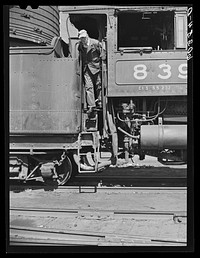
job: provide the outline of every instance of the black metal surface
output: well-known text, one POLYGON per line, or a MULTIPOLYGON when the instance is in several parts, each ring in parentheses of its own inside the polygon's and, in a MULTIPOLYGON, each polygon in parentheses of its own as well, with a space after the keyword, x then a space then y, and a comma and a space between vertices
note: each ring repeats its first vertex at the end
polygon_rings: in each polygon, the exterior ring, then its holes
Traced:
MULTIPOLYGON (((99 173, 86 173, 74 175, 66 184, 66 186, 95 186, 99 185, 106 186, 120 186, 129 187, 127 186, 136 187, 183 187, 187 186, 187 169, 163 167, 152 168, 142 168, 138 169, 128 168, 108 168, 103 171, 99 173)), ((23 185, 24 189, 33 187, 37 186, 42 188, 55 189, 58 187, 57 184, 45 185, 41 180, 37 182, 28 182, 23 185)), ((11 189, 17 189, 17 181, 12 180, 11 185, 11 189)))
POLYGON ((116 185, 137 187, 140 186, 146 187, 149 186, 153 187, 158 186, 171 186, 178 187, 187 186, 187 178, 183 177, 165 177, 167 178, 159 177, 156 178, 152 177, 142 177, 138 178, 128 177, 118 177, 104 176, 98 179, 96 178, 98 177, 89 177, 83 176, 81 177, 76 177, 76 179, 72 182, 68 182, 67 185, 87 185, 94 184, 96 181, 97 185, 99 183, 106 186, 114 186, 116 185))

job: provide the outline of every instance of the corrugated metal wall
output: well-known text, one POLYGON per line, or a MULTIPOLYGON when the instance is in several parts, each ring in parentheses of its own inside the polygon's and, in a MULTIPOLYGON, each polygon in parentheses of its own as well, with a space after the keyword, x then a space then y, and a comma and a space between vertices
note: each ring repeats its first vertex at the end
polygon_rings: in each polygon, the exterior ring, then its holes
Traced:
POLYGON ((14 6, 10 8, 9 15, 10 40, 14 41, 21 40, 27 42, 29 42, 46 45, 50 45, 52 40, 54 36, 59 36, 59 11, 57 6, 40 6, 36 9, 32 9, 29 5, 26 9, 22 9, 18 6, 14 6))

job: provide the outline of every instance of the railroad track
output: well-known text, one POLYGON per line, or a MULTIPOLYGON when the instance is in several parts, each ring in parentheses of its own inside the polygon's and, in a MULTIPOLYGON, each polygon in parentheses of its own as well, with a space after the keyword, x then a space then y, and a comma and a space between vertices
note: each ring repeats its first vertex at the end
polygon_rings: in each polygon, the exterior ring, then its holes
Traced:
POLYGON ((183 239, 158 238, 150 236, 145 237, 138 235, 131 235, 131 236, 120 234, 114 234, 94 232, 72 232, 72 231, 41 229, 18 227, 11 227, 10 245, 51 245, 70 246, 74 246, 72 245, 81 246, 89 245, 102 246, 137 246, 141 245, 144 246, 186 246, 187 242, 183 239))
POLYGON ((146 191, 150 191, 151 193, 154 191, 158 191, 162 190, 166 192, 168 191, 171 192, 181 192, 186 192, 187 188, 186 186, 165 186, 161 185, 157 186, 124 186, 126 185, 121 186, 118 184, 114 184, 111 186, 107 186, 102 183, 102 180, 101 180, 97 182, 91 181, 92 182, 86 181, 82 182, 70 184, 63 186, 59 186, 56 184, 48 185, 44 185, 43 182, 36 182, 30 184, 30 182, 26 184, 11 184, 9 188, 10 188, 10 191, 19 191, 32 190, 43 189, 47 190, 72 191, 86 192, 90 192, 105 191, 103 192, 110 191, 118 191, 116 190, 123 191, 129 191, 133 192, 138 191, 142 192, 146 191))
POLYGON ((187 216, 186 211, 160 211, 138 210, 112 210, 105 209, 107 210, 93 209, 55 209, 57 210, 50 208, 35 208, 11 207, 10 210, 11 215, 19 215, 23 213, 23 215, 34 216, 60 216, 62 217, 67 215, 78 214, 82 216, 82 217, 87 216, 90 214, 97 216, 105 215, 111 217, 115 216, 120 217, 130 217, 134 219, 140 218, 150 219, 155 218, 157 219, 162 218, 160 219, 167 218, 172 219, 175 221, 179 218, 186 218, 187 216), (102 215, 97 215, 100 214, 102 215))
MULTIPOLYGON (((186 246, 186 239, 164 233, 156 235, 157 234, 150 235, 151 230, 144 232, 135 230, 134 227, 138 223, 148 223, 158 228, 163 224, 168 223, 184 230, 186 229, 187 212, 184 210, 152 210, 148 207, 146 210, 136 209, 119 209, 87 208, 68 208, 34 207, 19 207, 10 206, 10 245, 24 245, 71 246, 85 246, 89 245, 100 246, 113 246, 111 245, 121 246, 186 246), (111 228, 114 226, 116 229, 111 228), (97 230, 98 226, 100 230, 97 230)), ((151 194, 185 194, 187 189, 186 187, 124 187, 80 186, 64 186, 59 186, 56 192, 64 193, 68 191, 72 194, 73 192, 78 193, 106 192, 113 193, 120 193, 124 192, 129 193, 148 196, 151 194)))
POLYGON ((84 183, 88 183, 95 182, 95 180, 98 184, 99 182, 105 185, 114 185, 135 186, 186 186, 187 184, 187 178, 185 177, 141 177, 121 176, 114 177, 112 176, 103 176, 101 177, 91 176, 82 175, 84 176, 80 176, 76 177, 74 181, 66 183, 69 185, 72 185, 84 183))
MULTIPOLYGON (((112 176, 106 175, 107 176, 86 175, 79 175, 68 182, 67 181, 66 186, 89 186, 93 185, 114 186, 135 187, 186 187, 187 185, 187 177, 146 177, 142 176, 142 177, 120 176, 112 176)), ((32 186, 42 185, 44 186, 48 184, 42 182, 42 180, 39 180, 35 182, 30 181, 25 184, 19 184, 19 181, 13 180, 11 180, 10 186, 24 186, 24 188, 26 184, 27 187, 32 186)), ((57 188, 56 183, 50 182, 49 186, 53 186, 54 184, 57 188)))
MULTIPOLYGON (((137 234, 128 234, 118 233, 81 230, 71 230, 50 228, 30 227, 11 225, 10 228, 10 245, 59 245, 63 246, 74 245, 93 245, 97 246, 114 245, 121 246, 125 245, 130 246, 147 245, 154 246, 185 246, 186 243, 185 239, 179 239, 171 238, 168 236, 157 237, 153 236, 144 236, 137 234)), ((103 218, 108 220, 115 219, 115 220, 123 218, 123 220, 133 219, 135 220, 139 219, 148 220, 152 219, 156 220, 171 219, 176 223, 180 223, 187 218, 187 214, 183 211, 153 211, 145 210, 141 211, 135 210, 104 210, 82 209, 54 209, 13 207, 10 210, 11 215, 14 215, 18 217, 22 214, 26 217, 34 216, 39 218, 43 217, 64 218, 76 215, 83 219, 87 218, 100 220, 103 218)))
MULTIPOLYGON (((131 186, 135 187, 144 186, 146 187, 149 186, 153 187, 158 186, 174 186, 172 187, 181 186, 179 187, 187 186, 187 169, 185 168, 156 167, 150 167, 146 166, 144 167, 140 167, 134 168, 130 167, 120 168, 114 168, 110 167, 104 170, 97 173, 86 173, 88 172, 78 174, 73 177, 65 184, 69 186, 82 185, 95 185, 101 184, 105 186, 113 186, 117 185, 124 186, 131 186)), ((36 184, 41 184, 42 178, 38 176, 36 184)), ((16 184, 17 180, 11 180, 11 185, 16 184)), ((28 180, 27 185, 34 183, 28 180)))

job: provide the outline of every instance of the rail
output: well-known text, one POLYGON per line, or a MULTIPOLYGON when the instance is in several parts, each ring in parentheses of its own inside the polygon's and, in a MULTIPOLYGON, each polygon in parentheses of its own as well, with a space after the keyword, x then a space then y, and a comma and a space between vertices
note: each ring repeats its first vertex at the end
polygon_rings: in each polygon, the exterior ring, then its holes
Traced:
POLYGON ((143 245, 158 246, 186 246, 187 242, 183 239, 171 239, 168 237, 160 238, 149 236, 134 235, 128 236, 125 234, 121 234, 101 233, 93 231, 87 232, 78 231, 78 232, 67 230, 37 229, 26 227, 19 226, 14 228, 14 226, 9 229, 11 230, 10 245, 55 245, 59 245, 63 246, 68 245, 85 245, 106 246, 104 245, 131 246, 143 245), (26 235, 26 238, 23 236, 26 235))
MULTIPOLYGON (((127 245, 132 246, 141 245, 172 246, 170 245, 182 246, 186 246, 186 240, 178 237, 171 237, 168 235, 157 236, 134 234, 130 232, 126 234, 119 231, 109 232, 90 230, 74 229, 70 229, 50 227, 45 222, 44 227, 36 226, 38 227, 15 225, 10 225, 10 245, 59 245, 63 246, 68 245, 93 245, 97 246, 114 245, 127 245)), ((10 212, 11 216, 15 215, 15 217, 19 218, 19 216, 41 218, 45 218, 62 219, 67 219, 79 216, 81 220, 95 219, 98 221, 103 219, 103 221, 108 220, 134 220, 134 221, 143 219, 148 220, 152 219, 156 221, 164 219, 168 221, 171 219, 176 223, 180 223, 186 219, 187 215, 186 211, 162 211, 140 210, 113 210, 79 209, 65 209, 43 208, 31 207, 27 208, 21 207, 11 207, 10 212)))

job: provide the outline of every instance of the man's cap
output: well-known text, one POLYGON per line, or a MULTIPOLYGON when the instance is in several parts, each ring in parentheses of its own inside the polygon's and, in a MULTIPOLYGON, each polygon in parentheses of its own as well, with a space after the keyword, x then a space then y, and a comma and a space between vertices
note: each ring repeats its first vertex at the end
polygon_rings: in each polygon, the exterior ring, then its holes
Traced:
POLYGON ((78 37, 81 38, 82 37, 86 37, 88 35, 86 30, 80 30, 78 33, 78 37))

